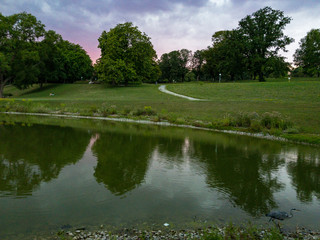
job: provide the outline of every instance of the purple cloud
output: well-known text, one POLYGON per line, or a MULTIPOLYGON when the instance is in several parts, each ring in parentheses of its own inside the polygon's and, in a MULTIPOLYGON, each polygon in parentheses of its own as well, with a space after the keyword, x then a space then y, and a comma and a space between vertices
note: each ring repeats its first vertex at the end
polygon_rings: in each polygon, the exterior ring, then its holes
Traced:
POLYGON ((320 19, 318 13, 320 9, 320 1, 308 0, 285 0, 281 1, 269 0, 173 0, 94 0, 58 0, 54 1, 48 0, 2 0, 0 7, 0 12, 5 15, 9 15, 20 12, 25 11, 34 15, 45 24, 47 29, 51 29, 62 35, 64 39, 80 44, 87 50, 94 61, 100 54, 97 40, 103 30, 107 31, 119 23, 130 21, 136 25, 150 37, 159 56, 163 53, 178 49, 186 48, 194 51, 205 48, 211 44, 211 36, 216 31, 236 28, 241 19, 259 9, 267 6, 284 11, 286 15, 293 17, 293 21, 285 30, 286 34, 297 40, 288 47, 289 52, 284 54, 292 62, 292 56, 298 45, 299 40, 312 28, 320 28, 320 19))

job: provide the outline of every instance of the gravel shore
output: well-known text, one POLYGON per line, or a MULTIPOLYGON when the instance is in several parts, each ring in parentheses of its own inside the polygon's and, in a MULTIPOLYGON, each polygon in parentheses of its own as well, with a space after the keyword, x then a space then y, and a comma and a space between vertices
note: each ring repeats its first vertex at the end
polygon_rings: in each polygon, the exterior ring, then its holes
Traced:
POLYGON ((134 229, 124 229, 113 232, 105 230, 100 230, 92 232, 82 229, 71 231, 60 231, 57 236, 57 239, 90 240, 138 240, 143 239, 148 240, 173 239, 171 240, 188 239, 309 239, 320 239, 320 232, 313 231, 302 228, 297 228, 295 231, 281 230, 281 233, 274 228, 261 230, 261 229, 255 231, 238 228, 235 230, 226 229, 229 227, 210 227, 205 229, 189 230, 176 230, 172 229, 160 230, 141 230, 133 228, 134 229))

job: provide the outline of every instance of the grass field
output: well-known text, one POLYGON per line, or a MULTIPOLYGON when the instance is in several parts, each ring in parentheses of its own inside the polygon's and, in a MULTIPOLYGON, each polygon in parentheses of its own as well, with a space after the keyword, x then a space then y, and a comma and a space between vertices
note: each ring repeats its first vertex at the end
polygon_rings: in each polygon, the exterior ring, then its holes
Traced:
POLYGON ((5 100, 0 101, 0 108, 2 105, 2 111, 19 110, 11 107, 20 105, 21 111, 40 112, 68 112, 88 115, 102 113, 110 114, 130 117, 129 115, 137 116, 146 109, 150 114, 146 114, 148 119, 151 115, 179 123, 189 123, 198 120, 205 122, 210 122, 241 113, 254 113, 262 114, 266 112, 278 112, 289 118, 300 133, 320 135, 320 80, 314 79, 292 79, 290 83, 285 79, 271 79, 264 83, 255 82, 227 83, 200 83, 168 84, 167 89, 177 93, 198 98, 206 99, 207 101, 195 102, 162 93, 158 89, 159 85, 153 85, 145 84, 141 86, 131 87, 108 88, 104 85, 75 84, 55 85, 48 85, 43 89, 35 87, 28 90, 20 91, 9 85, 5 90, 6 94, 10 93, 15 100, 10 103, 5 100), (53 92, 56 96, 48 96, 53 92))

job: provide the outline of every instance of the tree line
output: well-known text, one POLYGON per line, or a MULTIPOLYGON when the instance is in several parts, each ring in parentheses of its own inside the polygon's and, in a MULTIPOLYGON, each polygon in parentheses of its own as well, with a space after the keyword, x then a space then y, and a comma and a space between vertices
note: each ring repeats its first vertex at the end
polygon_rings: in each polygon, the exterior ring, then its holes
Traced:
POLYGON ((3 16, 0 12, 0 97, 3 97, 3 90, 6 85, 12 84, 21 89, 26 88, 33 84, 40 84, 41 87, 44 83, 71 83, 77 80, 83 79, 91 77, 94 71, 90 57, 80 45, 65 40, 58 34, 52 30, 46 31, 44 25, 32 15, 24 12, 23 13, 15 14, 8 16, 3 16))
MULTIPOLYGON (((283 33, 284 28, 292 19, 279 10, 275 10, 270 7, 265 7, 240 20, 236 29, 215 32, 212 36, 212 46, 193 52, 187 49, 176 50, 164 54, 158 59, 150 38, 130 22, 119 24, 108 31, 103 31, 99 39, 99 47, 101 51, 101 56, 94 65, 86 52, 80 45, 69 42, 52 30, 46 31, 44 25, 32 15, 25 12, 4 17, 0 12, 0 97, 3 97, 3 89, 8 84, 12 84, 19 88, 26 88, 32 84, 57 83, 71 83, 75 81, 93 78, 97 78, 101 81, 114 86, 134 84, 159 82, 220 81, 221 77, 226 81, 232 81, 244 79, 257 79, 264 82, 266 77, 278 77, 287 75, 292 66, 278 52, 286 50, 286 46, 294 41, 293 39, 283 33)), ((292 72, 293 76, 320 76, 320 29, 312 29, 300 42, 299 46, 294 55, 294 62, 296 67, 292 72)))

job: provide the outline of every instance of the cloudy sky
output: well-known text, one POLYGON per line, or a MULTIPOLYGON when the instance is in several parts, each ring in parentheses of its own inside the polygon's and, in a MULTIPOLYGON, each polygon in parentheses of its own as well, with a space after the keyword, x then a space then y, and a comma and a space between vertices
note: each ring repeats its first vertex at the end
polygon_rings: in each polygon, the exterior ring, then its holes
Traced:
POLYGON ((34 15, 45 25, 47 30, 51 29, 62 35, 64 39, 80 44, 89 54, 94 61, 101 56, 98 47, 98 39, 103 30, 107 31, 120 23, 130 21, 149 36, 159 57, 164 53, 184 48, 192 50, 204 49, 211 44, 211 37, 214 32, 221 30, 230 30, 237 27, 241 19, 266 6, 270 6, 275 9, 284 11, 285 15, 294 18, 285 30, 286 34, 294 38, 295 42, 287 47, 290 52, 282 54, 292 61, 292 56, 299 45, 300 39, 305 36, 307 32, 313 28, 320 28, 320 0, 0 0, 0 12, 4 15, 9 15, 20 12, 25 11, 34 15))

